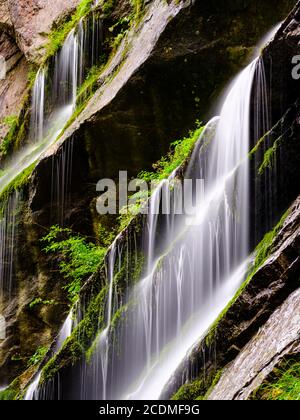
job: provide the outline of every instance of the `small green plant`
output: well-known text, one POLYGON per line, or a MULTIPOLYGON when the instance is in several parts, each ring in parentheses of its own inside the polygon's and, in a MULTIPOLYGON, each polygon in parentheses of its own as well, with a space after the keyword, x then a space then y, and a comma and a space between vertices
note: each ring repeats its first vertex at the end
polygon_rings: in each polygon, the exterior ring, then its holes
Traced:
POLYGON ((35 298, 35 299, 31 301, 29 305, 28 305, 31 310, 37 306, 42 305, 48 306, 52 306, 56 304, 55 300, 44 300, 41 298, 35 298))
POLYGON ((35 366, 41 363, 41 362, 44 358, 46 355, 48 351, 48 347, 39 347, 34 354, 34 355, 31 356, 28 361, 28 366, 35 366))
POLYGON ((60 272, 68 282, 63 288, 67 290, 69 298, 72 303, 77 300, 83 281, 87 279, 91 274, 95 273, 98 267, 103 260, 106 252, 106 249, 89 242, 83 237, 79 235, 75 235, 70 229, 60 227, 56 225, 51 227, 49 234, 42 239, 42 242, 47 244, 44 250, 48 253, 54 254, 57 258, 60 272))

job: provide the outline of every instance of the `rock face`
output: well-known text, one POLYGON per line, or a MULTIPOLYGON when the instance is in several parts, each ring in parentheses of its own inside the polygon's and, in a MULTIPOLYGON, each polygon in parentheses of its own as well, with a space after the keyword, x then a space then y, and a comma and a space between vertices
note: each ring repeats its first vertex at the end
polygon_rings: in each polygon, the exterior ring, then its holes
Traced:
POLYGON ((18 45, 28 60, 32 62, 39 62, 43 55, 42 49, 48 41, 47 37, 52 29, 53 23, 57 21, 74 10, 80 2, 79 0, 53 1, 49 2, 48 0, 9 0, 8 3, 10 18, 13 25, 17 40, 18 45))

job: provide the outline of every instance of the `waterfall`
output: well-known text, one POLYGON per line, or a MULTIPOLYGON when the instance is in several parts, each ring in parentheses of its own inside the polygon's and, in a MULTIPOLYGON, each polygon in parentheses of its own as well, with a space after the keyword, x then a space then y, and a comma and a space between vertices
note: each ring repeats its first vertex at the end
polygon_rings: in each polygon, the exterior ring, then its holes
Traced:
POLYGON ((73 138, 65 144, 64 144, 60 153, 52 157, 51 193, 51 221, 55 223, 59 222, 60 226, 64 226, 65 220, 65 210, 70 202, 71 196, 72 177, 73 169, 73 147, 74 143, 73 138))
POLYGON ((50 61, 47 66, 38 70, 32 92, 30 139, 25 146, 15 153, 12 159, 8 161, 3 169, 3 174, 0 178, 0 193, 20 174, 27 168, 36 163, 39 159, 56 140, 69 120, 76 108, 77 93, 91 67, 98 63, 101 57, 103 37, 102 20, 93 13, 88 17, 80 21, 77 27, 69 33, 61 49, 50 61))
MULTIPOLYGON (((113 243, 110 249, 106 269, 109 288, 108 293, 106 312, 106 324, 104 328, 100 333, 97 339, 96 364, 100 372, 96 371, 93 371, 92 384, 93 382, 93 388, 97 394, 101 392, 101 399, 105 400, 107 397, 107 387, 109 358, 110 342, 110 336, 109 336, 111 324, 112 316, 115 309, 113 304, 114 290, 114 280, 116 263, 119 261, 120 265, 122 258, 122 253, 118 246, 119 236, 118 236, 113 243)), ((88 391, 85 386, 86 378, 89 374, 89 370, 88 366, 85 366, 82 373, 82 382, 81 393, 82 399, 88 398, 88 391)))
POLYGON ((251 103, 256 76, 261 77, 261 62, 257 58, 245 68, 230 86, 221 107, 220 117, 214 118, 207 126, 197 144, 186 174, 194 178, 201 175, 205 182, 205 199, 197 203, 197 210, 191 221, 189 216, 177 217, 174 213, 174 207, 170 215, 160 216, 158 211, 163 201, 176 207, 176 194, 172 194, 166 181, 162 182, 152 196, 150 203, 150 211, 143 236, 146 242, 147 270, 126 299, 127 308, 124 318, 112 329, 111 312, 122 309, 121 304, 113 307, 112 303, 118 299, 112 296, 115 265, 115 247, 111 251, 111 262, 107 281, 110 286, 108 295, 109 313, 107 325, 100 334, 92 362, 84 363, 81 388, 85 391, 80 395, 84 399, 159 399, 172 375, 193 346, 200 340, 213 322, 232 298, 245 278, 249 264, 249 155, 250 143, 251 103), (164 229, 161 236, 162 224, 164 229))

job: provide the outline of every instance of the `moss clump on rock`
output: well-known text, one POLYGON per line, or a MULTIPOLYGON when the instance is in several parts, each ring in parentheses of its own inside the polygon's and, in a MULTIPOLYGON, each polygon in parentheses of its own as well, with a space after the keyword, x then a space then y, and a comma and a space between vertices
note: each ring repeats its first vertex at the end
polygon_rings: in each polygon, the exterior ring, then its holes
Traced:
POLYGON ((196 400, 203 392, 205 390, 204 385, 204 381, 200 379, 190 383, 184 384, 174 395, 171 399, 174 400, 187 400, 185 401, 192 400, 196 400))
POLYGON ((27 184, 34 169, 36 164, 34 163, 17 176, 0 194, 0 199, 1 203, 5 203, 10 196, 16 191, 22 191, 25 187, 27 184))
POLYGON ((11 400, 15 400, 17 399, 20 392, 20 382, 19 378, 16 378, 9 386, 9 387, 0 392, 0 401, 11 400))

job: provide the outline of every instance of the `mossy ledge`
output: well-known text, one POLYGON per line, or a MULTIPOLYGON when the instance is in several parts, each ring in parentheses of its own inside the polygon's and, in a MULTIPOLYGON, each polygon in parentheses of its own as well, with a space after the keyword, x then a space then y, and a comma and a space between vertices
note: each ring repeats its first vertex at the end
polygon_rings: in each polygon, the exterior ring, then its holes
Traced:
POLYGON ((300 401, 300 354, 296 353, 285 358, 278 364, 262 384, 250 397, 251 400, 277 400, 281 401, 296 400, 300 401))

